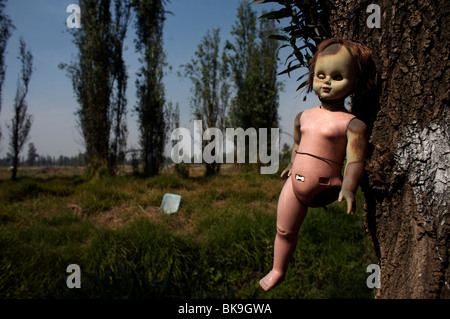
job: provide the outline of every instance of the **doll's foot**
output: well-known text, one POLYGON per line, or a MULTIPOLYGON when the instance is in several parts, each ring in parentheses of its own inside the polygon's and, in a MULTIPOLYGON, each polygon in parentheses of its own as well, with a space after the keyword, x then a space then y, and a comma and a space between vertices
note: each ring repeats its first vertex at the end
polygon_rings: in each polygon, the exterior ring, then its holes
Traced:
POLYGON ((259 283, 262 288, 264 291, 268 291, 273 288, 284 280, 284 275, 277 271, 273 270, 272 271, 268 273, 265 277, 261 279, 259 283))

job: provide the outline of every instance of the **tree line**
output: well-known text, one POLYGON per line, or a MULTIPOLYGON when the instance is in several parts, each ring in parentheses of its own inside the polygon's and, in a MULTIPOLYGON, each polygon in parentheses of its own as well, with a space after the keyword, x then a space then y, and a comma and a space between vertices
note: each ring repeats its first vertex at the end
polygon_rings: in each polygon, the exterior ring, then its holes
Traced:
MULTIPOLYGON (((28 143, 28 149, 27 154, 23 156, 19 156, 18 161, 19 166, 37 167, 60 166, 74 166, 72 167, 84 166, 86 165, 85 156, 84 154, 80 153, 74 156, 69 156, 61 155, 57 157, 48 155, 42 155, 38 154, 37 150, 34 143, 28 143)), ((3 158, 0 158, 0 167, 13 167, 12 164, 13 164, 11 154, 7 154, 7 156, 3 158)))
MULTIPOLYGON (((76 113, 85 149, 85 158, 88 168, 87 175, 115 174, 119 165, 126 160, 128 131, 127 126, 128 105, 127 100, 128 74, 123 56, 125 36, 131 23, 134 27, 135 35, 134 42, 141 66, 137 73, 136 88, 137 101, 132 110, 137 116, 139 134, 139 155, 145 176, 157 175, 164 160, 164 149, 170 133, 179 123, 179 107, 166 100, 163 78, 167 63, 163 45, 163 31, 167 13, 166 8, 168 0, 79 0, 82 16, 82 28, 71 30, 73 42, 78 50, 77 56, 71 62, 58 64, 70 79, 78 105, 76 113)), ((275 22, 268 20, 258 21, 256 14, 250 7, 249 2, 243 1, 238 8, 237 20, 232 30, 233 41, 221 44, 219 29, 208 30, 191 61, 180 67, 179 75, 190 79, 192 83, 192 93, 191 106, 194 119, 202 119, 204 128, 216 127, 221 129, 226 125, 245 128, 276 127, 278 123, 278 90, 282 87, 277 81, 277 42, 269 37, 275 30, 275 22)), ((25 99, 32 71, 32 54, 26 47, 25 42, 21 40, 21 52, 22 70, 14 104, 15 116, 8 127, 10 134, 9 152, 12 162, 14 179, 20 161, 19 156, 28 138, 33 118, 28 113, 25 99)), ((4 57, 6 44, 15 26, 4 11, 7 0, 0 0, 0 74, 0 90, 4 79, 4 57)), ((206 175, 219 173, 219 164, 206 164, 206 175)))
MULTIPOLYGON (((133 109, 138 118, 139 140, 139 157, 145 176, 157 175, 164 161, 164 149, 171 131, 179 125, 179 107, 166 99, 163 78, 167 63, 163 45, 163 35, 166 18, 166 0, 129 0, 125 1, 111 0, 84 0, 79 3, 83 13, 82 28, 73 31, 74 42, 79 50, 78 59, 68 64, 61 64, 60 68, 65 70, 72 81, 74 91, 80 106, 77 113, 85 144, 88 172, 95 175, 104 172, 114 175, 119 164, 125 161, 127 152, 126 143, 127 131, 126 122, 127 108, 126 93, 128 76, 122 56, 124 38, 130 23, 134 23, 135 37, 134 42, 141 66, 137 73, 136 88, 137 102, 133 109)), ((212 127, 223 128, 225 124, 259 128, 277 125, 278 85, 276 81, 276 44, 267 37, 275 28, 274 23, 270 21, 261 22, 258 30, 256 16, 247 1, 243 1, 238 10, 238 21, 233 30, 236 45, 228 43, 221 49, 220 29, 208 30, 198 47, 195 55, 188 64, 181 66, 180 76, 188 77, 192 83, 192 93, 191 106, 194 119, 202 119, 205 129, 212 127), (242 85, 235 81, 241 73, 254 82, 247 81, 245 88, 253 93, 243 93, 242 85), (236 96, 252 96, 252 100, 242 101, 233 97, 230 104, 236 106, 227 110, 234 85, 236 96), (238 48, 238 43, 246 40, 239 40, 245 33, 250 35, 251 44, 244 48, 238 48), (246 116, 259 121, 237 122, 243 107, 246 116), (242 65, 238 65, 239 58, 247 61, 242 65), (243 103, 253 103, 251 110, 243 103), (268 116, 272 118, 268 121, 261 119, 268 116)), ((218 174, 220 166, 214 163, 206 165, 206 175, 218 174)), ((136 152, 132 152, 134 164, 136 161, 136 152)))

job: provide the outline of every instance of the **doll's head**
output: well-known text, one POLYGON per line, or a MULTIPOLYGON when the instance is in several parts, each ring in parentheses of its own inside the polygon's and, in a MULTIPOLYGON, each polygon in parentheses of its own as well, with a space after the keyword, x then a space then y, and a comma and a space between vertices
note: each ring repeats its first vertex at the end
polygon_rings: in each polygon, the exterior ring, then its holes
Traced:
POLYGON ((353 93, 364 93, 370 90, 375 84, 375 79, 376 73, 370 49, 358 43, 349 40, 339 39, 330 39, 324 41, 319 44, 318 49, 311 61, 309 72, 308 87, 307 92, 314 91, 320 99, 333 101, 343 99, 353 93))

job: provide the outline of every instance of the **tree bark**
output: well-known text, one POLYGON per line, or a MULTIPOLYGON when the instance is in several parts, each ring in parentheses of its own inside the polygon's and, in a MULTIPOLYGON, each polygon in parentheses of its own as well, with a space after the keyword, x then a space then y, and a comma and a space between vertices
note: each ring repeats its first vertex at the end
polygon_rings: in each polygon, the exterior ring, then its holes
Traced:
POLYGON ((368 100, 355 96, 352 102, 356 115, 366 122, 371 132, 370 141, 370 157, 366 167, 366 175, 362 185, 366 201, 366 226, 372 237, 375 250, 379 259, 381 270, 381 285, 377 292, 376 298, 450 298, 450 283, 449 260, 450 255, 448 210, 450 194, 450 137, 449 90, 450 67, 449 59, 450 15, 448 2, 443 0, 379 0, 381 28, 368 28, 367 21, 372 12, 365 12, 371 1, 334 0, 331 18, 331 27, 334 36, 360 41, 372 49, 379 76, 379 89, 368 100))

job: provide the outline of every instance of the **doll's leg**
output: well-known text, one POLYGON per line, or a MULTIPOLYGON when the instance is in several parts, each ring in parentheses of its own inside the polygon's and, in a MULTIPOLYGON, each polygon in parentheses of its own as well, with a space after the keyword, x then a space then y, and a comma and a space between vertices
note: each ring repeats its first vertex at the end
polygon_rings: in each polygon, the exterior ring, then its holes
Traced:
POLYGON ((293 190, 291 177, 285 182, 285 184, 280 195, 277 212, 277 232, 274 247, 274 256, 273 269, 264 278, 260 280, 260 285, 266 292, 283 281, 289 263, 295 250, 297 243, 298 232, 307 212, 307 207, 300 202, 295 195, 293 190))

